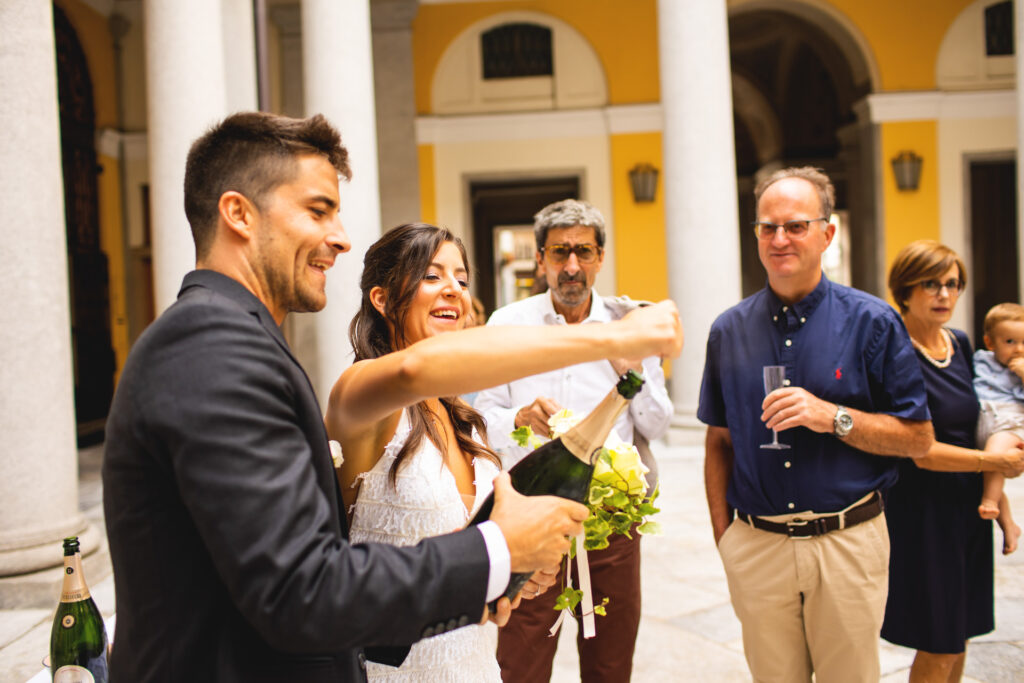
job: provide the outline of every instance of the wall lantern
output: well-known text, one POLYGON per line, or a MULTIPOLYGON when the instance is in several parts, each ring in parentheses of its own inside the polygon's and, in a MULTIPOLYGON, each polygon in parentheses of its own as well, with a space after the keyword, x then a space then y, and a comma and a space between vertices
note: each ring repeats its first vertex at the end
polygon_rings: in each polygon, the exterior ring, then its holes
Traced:
POLYGON ((890 161, 891 163, 899 191, 916 191, 919 187, 922 163, 923 159, 912 151, 902 151, 890 161))
POLYGON ((629 176, 633 198, 636 203, 654 202, 658 179, 659 171, 655 166, 645 163, 639 163, 632 168, 629 172, 629 176))

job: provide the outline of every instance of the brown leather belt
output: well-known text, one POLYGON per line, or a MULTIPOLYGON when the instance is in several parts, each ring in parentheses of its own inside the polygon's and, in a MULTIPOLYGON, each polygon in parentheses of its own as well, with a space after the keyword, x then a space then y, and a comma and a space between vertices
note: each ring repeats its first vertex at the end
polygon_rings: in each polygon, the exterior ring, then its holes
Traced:
POLYGON ((874 518, 883 512, 884 506, 879 492, 875 491, 867 501, 846 511, 812 519, 794 519, 788 522, 775 522, 737 511, 737 515, 740 520, 755 528, 792 537, 801 538, 819 536, 837 530, 854 526, 874 518))

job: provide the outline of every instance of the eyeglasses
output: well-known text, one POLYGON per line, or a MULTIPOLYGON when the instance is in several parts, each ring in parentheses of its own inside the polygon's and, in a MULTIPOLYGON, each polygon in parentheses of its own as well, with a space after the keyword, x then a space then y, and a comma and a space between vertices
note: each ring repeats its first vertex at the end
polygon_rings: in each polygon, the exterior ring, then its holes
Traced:
POLYGON ((787 237, 791 239, 800 239, 806 236, 810 223, 829 220, 826 217, 812 219, 794 220, 779 224, 767 222, 756 222, 753 224, 755 235, 761 239, 772 239, 780 228, 784 229, 787 237))
POLYGON ((580 264, 590 264, 595 262, 600 256, 602 252, 602 248, 596 245, 589 243, 583 243, 574 245, 566 244, 555 244, 540 248, 540 252, 550 260, 553 264, 562 264, 567 262, 570 254, 575 254, 580 264))
POLYGON ((963 291, 965 285, 963 281, 958 278, 951 278, 945 281, 930 279, 919 282, 918 285, 928 294, 933 296, 938 294, 945 287, 949 292, 958 294, 963 291))

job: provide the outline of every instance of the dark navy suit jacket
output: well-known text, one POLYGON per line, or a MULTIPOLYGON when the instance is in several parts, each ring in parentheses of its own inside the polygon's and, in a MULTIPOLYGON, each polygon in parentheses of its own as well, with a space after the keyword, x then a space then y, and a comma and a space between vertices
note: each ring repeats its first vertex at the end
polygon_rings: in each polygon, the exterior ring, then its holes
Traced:
POLYGON ((407 646, 426 635, 477 621, 483 612, 489 564, 483 537, 476 529, 427 540, 412 548, 348 544, 345 517, 319 405, 309 382, 266 307, 238 282, 213 271, 194 271, 185 278, 178 301, 147 329, 132 349, 120 381, 109 418, 103 475, 105 515, 115 580, 117 620, 111 665, 112 682, 365 681, 364 647, 407 646))

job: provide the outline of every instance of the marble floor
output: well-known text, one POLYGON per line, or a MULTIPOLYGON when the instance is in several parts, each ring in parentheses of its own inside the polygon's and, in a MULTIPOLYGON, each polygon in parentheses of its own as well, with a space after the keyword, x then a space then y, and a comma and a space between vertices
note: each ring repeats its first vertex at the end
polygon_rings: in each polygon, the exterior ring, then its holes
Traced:
MULTIPOLYGON (((703 448, 692 437, 689 444, 670 446, 658 443, 652 445, 659 460, 662 487, 660 520, 665 534, 643 540, 643 614, 635 658, 633 680, 642 683, 666 681, 750 681, 741 645, 740 628, 730 605, 724 574, 713 542, 705 504, 702 472, 703 448)), ((24 683, 42 673, 41 661, 47 650, 53 608, 59 594, 60 568, 36 575, 0 580, 0 683, 24 683)), ((971 642, 965 679, 969 683, 998 683, 1024 680, 1024 549, 1009 557, 996 557, 996 631, 971 642)), ((101 447, 82 450, 80 458, 80 495, 83 512, 102 530, 101 490, 98 475, 101 447)), ((114 613, 113 584, 106 552, 102 550, 87 558, 84 570, 97 603, 107 617, 114 613)), ((556 683, 578 681, 574 623, 570 623, 562 632, 552 680, 556 683)), ((913 652, 880 641, 883 682, 905 681, 913 652)), ((1019 517, 1024 517, 1024 477, 1008 482, 1007 491, 1019 517)), ((50 681, 46 674, 32 681, 50 681)))

